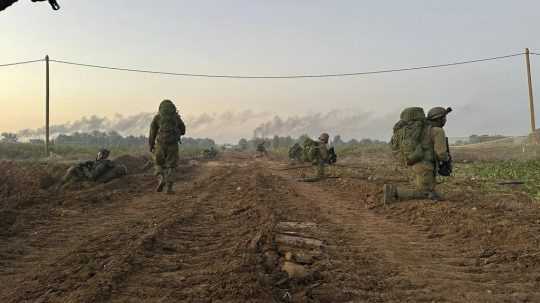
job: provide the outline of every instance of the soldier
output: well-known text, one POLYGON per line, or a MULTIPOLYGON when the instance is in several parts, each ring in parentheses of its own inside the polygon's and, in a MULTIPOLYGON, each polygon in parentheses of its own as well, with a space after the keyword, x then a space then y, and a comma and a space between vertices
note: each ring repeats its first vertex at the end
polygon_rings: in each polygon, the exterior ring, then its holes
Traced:
POLYGON ((328 144, 329 138, 329 134, 325 133, 323 133, 319 136, 316 147, 318 152, 317 151, 317 156, 314 161, 315 162, 316 160, 317 168, 317 178, 320 179, 325 178, 325 167, 327 163, 328 165, 329 159, 328 144))
POLYGON ((179 145, 181 136, 185 134, 185 125, 178 113, 176 107, 172 101, 168 100, 163 100, 159 106, 159 112, 154 118, 150 126, 149 143, 149 147, 155 158, 156 174, 159 179, 159 183, 156 189, 157 192, 162 192, 166 184, 167 187, 166 192, 170 194, 174 193, 173 188, 173 179, 179 156, 179 145))
POLYGON ((218 156, 218 150, 214 147, 213 146, 207 149, 204 149, 202 153, 204 158, 207 159, 212 159, 218 156))
POLYGON ((267 156, 267 151, 265 146, 266 142, 267 141, 263 140, 257 144, 256 150, 258 154, 257 156, 260 157, 267 156))
POLYGON ((302 158, 303 150, 300 144, 299 143, 295 143, 289 150, 288 153, 288 155, 290 162, 294 163, 295 162, 299 163, 302 162, 303 159, 302 158))
POLYGON ((101 182, 105 183, 110 181, 115 178, 118 178, 127 174, 127 168, 123 165, 118 165, 108 159, 110 151, 106 149, 101 149, 98 153, 95 161, 88 161, 80 163, 69 168, 62 180, 62 184, 66 185, 70 183, 77 182, 86 181, 101 182))
POLYGON ((304 179, 304 181, 312 182, 320 180, 325 178, 325 166, 330 163, 330 157, 328 147, 329 135, 326 133, 322 133, 319 137, 317 141, 308 138, 304 141, 303 146, 303 158, 304 162, 311 162, 312 164, 317 166, 317 172, 316 177, 312 178, 304 179))
POLYGON ((451 108, 433 107, 428 113, 420 138, 420 157, 419 161, 411 165, 412 170, 415 178, 415 190, 399 188, 391 184, 385 184, 383 187, 383 202, 386 203, 398 200, 421 199, 442 200, 442 197, 435 190, 437 170, 442 175, 450 176, 451 170, 451 160, 447 143, 447 139, 443 128, 447 120, 446 116, 451 110, 451 108))

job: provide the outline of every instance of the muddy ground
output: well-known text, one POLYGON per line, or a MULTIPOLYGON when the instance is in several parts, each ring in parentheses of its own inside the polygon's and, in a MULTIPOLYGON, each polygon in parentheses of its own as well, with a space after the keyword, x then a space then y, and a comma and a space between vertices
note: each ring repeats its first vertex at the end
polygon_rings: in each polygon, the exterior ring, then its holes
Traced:
POLYGON ((449 180, 440 187, 448 199, 443 202, 413 201, 384 205, 380 203, 382 184, 386 182, 406 183, 407 174, 377 158, 365 157, 346 159, 343 163, 355 168, 335 167, 328 171, 332 177, 318 183, 298 182, 302 176, 314 174, 314 169, 284 169, 286 163, 273 159, 256 158, 249 154, 226 154, 214 161, 185 161, 177 173, 176 193, 172 195, 153 193, 157 181, 146 168, 146 159, 122 159, 133 174, 106 184, 86 184, 60 191, 54 185, 66 167, 52 164, 0 162, 0 302, 540 302, 540 205, 525 195, 514 192, 492 194, 481 191, 480 185, 468 180, 449 180))

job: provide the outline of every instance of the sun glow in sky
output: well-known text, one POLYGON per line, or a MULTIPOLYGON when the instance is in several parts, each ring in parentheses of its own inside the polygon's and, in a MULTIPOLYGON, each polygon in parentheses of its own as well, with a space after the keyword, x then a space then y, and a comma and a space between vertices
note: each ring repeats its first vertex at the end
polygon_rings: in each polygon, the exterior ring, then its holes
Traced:
MULTIPOLYGON (((62 0, 60 11, 52 11, 47 4, 22 0, 0 13, 0 64, 42 58, 47 54, 54 59, 104 65, 190 73, 262 75, 340 73, 441 63, 522 52, 525 47, 540 51, 536 30, 540 27, 540 2, 536 1, 445 1, 181 1, 174 0, 152 1, 121 0, 109 1, 62 0)), ((276 80, 215 79, 163 76, 91 69, 51 63, 51 124, 59 124, 93 115, 112 117, 118 113, 126 115, 155 111, 160 100, 169 98, 175 101, 183 115, 199 116, 205 113, 243 112, 270 113, 285 117, 337 110, 354 113, 369 113, 373 118, 398 113, 403 106, 420 105, 427 108, 438 105, 455 107, 447 128, 452 136, 465 136, 476 133, 526 134, 528 130, 528 99, 523 56, 510 59, 448 68, 345 78, 276 80)), ((44 63, 0 68, 0 131, 16 131, 20 129, 42 127, 44 123, 44 63)), ((232 141, 239 136, 251 136, 254 126, 271 118, 263 115, 254 124, 217 131, 220 140, 232 141)), ((540 55, 532 58, 534 84, 540 72, 540 55)), ((193 135, 214 137, 210 127, 193 135)), ((371 136, 358 129, 358 138, 371 136)), ((392 125, 380 125, 389 131, 392 125)))

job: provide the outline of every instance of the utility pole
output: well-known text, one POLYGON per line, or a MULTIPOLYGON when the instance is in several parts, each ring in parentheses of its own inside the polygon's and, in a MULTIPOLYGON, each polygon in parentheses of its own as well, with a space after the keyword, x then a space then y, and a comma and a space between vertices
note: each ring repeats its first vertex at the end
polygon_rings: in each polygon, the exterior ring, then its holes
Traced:
POLYGON ((49 154, 49 134, 50 136, 49 127, 49 56, 47 55, 45 56, 46 68, 46 100, 45 111, 46 109, 45 129, 46 133, 45 134, 45 153, 48 158, 49 154))
POLYGON ((528 84, 529 101, 530 111, 530 116, 531 128, 533 139, 533 143, 536 144, 538 143, 537 135, 536 134, 535 115, 534 106, 533 95, 532 82, 530 66, 530 60, 529 56, 530 53, 528 48, 525 49, 526 64, 527 68, 528 84))

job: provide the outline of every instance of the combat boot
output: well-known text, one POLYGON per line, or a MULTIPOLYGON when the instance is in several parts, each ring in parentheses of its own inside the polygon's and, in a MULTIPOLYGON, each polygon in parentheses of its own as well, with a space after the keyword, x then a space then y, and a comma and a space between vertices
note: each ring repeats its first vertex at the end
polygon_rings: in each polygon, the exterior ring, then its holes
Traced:
POLYGON ((156 192, 162 192, 165 185, 164 178, 161 174, 159 177, 159 181, 158 185, 156 189, 156 192))
POLYGON ((382 201, 384 205, 389 204, 397 201, 397 190, 395 185, 389 184, 384 184, 383 187, 383 197, 382 201))
POLYGON ((166 193, 169 194, 173 194, 175 193, 173 189, 173 182, 167 182, 167 188, 166 193))

